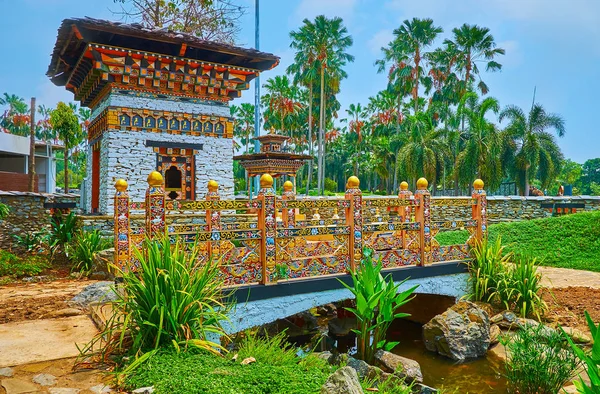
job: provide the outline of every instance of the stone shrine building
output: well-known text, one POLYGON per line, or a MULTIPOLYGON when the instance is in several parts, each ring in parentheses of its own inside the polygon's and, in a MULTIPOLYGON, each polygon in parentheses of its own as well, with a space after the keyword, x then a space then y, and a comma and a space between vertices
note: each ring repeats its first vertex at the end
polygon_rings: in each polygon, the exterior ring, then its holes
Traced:
POLYGON ((85 196, 85 212, 113 213, 114 181, 121 177, 128 181, 131 200, 143 201, 147 185, 146 178, 155 169, 163 174, 167 196, 172 199, 192 200, 204 196, 208 180, 215 179, 219 184, 223 198, 233 197, 233 121, 230 116, 229 101, 238 98, 260 72, 273 68, 280 60, 275 55, 215 42, 205 41, 191 35, 171 31, 147 29, 138 24, 127 24, 87 18, 64 20, 58 31, 58 37, 47 74, 53 83, 74 93, 75 99, 92 110, 91 122, 88 129, 88 154, 87 181, 82 192, 85 196))

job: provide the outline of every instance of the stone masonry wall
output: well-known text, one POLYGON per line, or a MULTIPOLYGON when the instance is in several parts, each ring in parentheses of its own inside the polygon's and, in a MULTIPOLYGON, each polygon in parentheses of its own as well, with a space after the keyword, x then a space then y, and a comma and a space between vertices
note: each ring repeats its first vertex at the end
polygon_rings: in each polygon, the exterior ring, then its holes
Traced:
MULTIPOLYGON (((546 204, 583 203, 585 206, 578 211, 585 211, 600 210, 600 197, 594 196, 550 197, 552 196, 536 197, 506 196, 488 196, 488 220, 492 223, 499 222, 525 220, 541 218, 552 216, 552 213, 541 205, 546 204)), ((448 200, 449 205, 436 205, 432 210, 432 219, 438 221, 443 221, 457 219, 465 219, 471 217, 471 209, 467 206, 452 206, 451 201, 455 198, 435 197, 434 200, 448 200)), ((461 197, 465 199, 471 199, 468 197, 461 197)))
POLYGON ((53 201, 58 203, 63 202, 79 202, 79 196, 71 194, 51 194, 20 192, 8 192, 0 191, 0 202, 9 206, 9 214, 4 220, 0 220, 0 249, 12 250, 15 246, 13 235, 23 236, 28 233, 39 231, 50 226, 50 210, 43 207, 45 202, 53 201))

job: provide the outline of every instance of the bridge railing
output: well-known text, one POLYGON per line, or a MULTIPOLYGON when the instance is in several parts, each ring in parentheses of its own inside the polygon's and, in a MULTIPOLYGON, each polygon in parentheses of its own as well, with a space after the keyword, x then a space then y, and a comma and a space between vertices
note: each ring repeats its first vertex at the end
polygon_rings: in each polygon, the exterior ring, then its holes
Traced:
POLYGON ((392 269, 410 265, 422 266, 440 262, 464 260, 468 258, 470 248, 486 233, 486 197, 481 180, 475 181, 473 195, 469 197, 445 198, 432 198, 427 190, 427 182, 423 177, 418 181, 415 193, 409 192, 407 183, 403 182, 398 197, 363 197, 357 177, 349 177, 344 197, 296 199, 291 182, 286 182, 281 196, 276 195, 270 175, 266 174, 261 177, 261 189, 254 200, 225 200, 220 198, 216 181, 209 182, 205 199, 192 201, 169 200, 164 191, 162 176, 157 171, 149 175, 145 202, 130 202, 125 181, 120 179, 115 185, 115 263, 123 269, 135 270, 138 266, 131 249, 141 247, 143 239, 166 235, 174 239, 181 239, 198 249, 200 265, 210 260, 219 262, 221 273, 227 285, 266 283, 345 273, 355 268, 361 260, 364 246, 373 249, 376 258, 381 258, 385 269, 392 269), (467 229, 470 235, 465 244, 440 246, 435 237, 437 233, 449 229, 467 229), (432 211, 448 207, 458 212, 456 220, 432 221, 432 211), (143 209, 145 219, 143 227, 131 225, 130 214, 143 209))

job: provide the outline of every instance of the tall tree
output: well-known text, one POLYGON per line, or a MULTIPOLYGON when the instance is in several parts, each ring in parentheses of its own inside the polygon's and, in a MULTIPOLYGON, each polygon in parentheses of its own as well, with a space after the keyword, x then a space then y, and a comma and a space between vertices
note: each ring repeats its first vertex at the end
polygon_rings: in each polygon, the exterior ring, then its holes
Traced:
POLYGON ((65 193, 69 192, 68 169, 69 151, 70 151, 83 141, 84 135, 80 121, 74 109, 63 102, 59 102, 56 108, 51 113, 50 118, 50 122, 53 128, 64 145, 64 153, 63 157, 64 161, 64 171, 65 193))
MULTIPOLYGON (((389 43, 387 47, 382 48, 385 58, 376 62, 379 66, 379 71, 383 71, 388 63, 393 63, 390 72, 390 78, 398 80, 408 80, 408 85, 411 92, 414 108, 415 115, 419 109, 419 92, 420 82, 427 77, 423 70, 422 63, 427 57, 426 48, 432 45, 439 34, 443 32, 442 28, 434 25, 433 20, 428 18, 424 19, 414 18, 411 20, 405 20, 399 28, 394 30, 394 37, 393 41, 389 43)), ((401 94, 404 89, 400 89, 401 94)))
POLYGON ((525 196, 529 196, 529 183, 536 175, 541 182, 543 188, 547 187, 556 177, 560 171, 560 164, 563 158, 561 151, 554 137, 548 130, 553 129, 560 138, 565 135, 565 121, 560 115, 546 112, 542 105, 535 103, 527 115, 521 108, 514 106, 509 106, 502 111, 499 118, 500 122, 507 118, 509 122, 506 131, 514 143, 515 148, 514 165, 514 172, 518 183, 525 196))
POLYGON ((30 146, 28 162, 28 168, 29 175, 28 184, 28 192, 35 192, 35 145, 36 131, 35 116, 36 106, 35 104, 36 100, 34 96, 31 99, 30 111, 31 109, 30 118, 30 146))
POLYGON ((30 121, 29 108, 23 99, 13 94, 4 93, 2 98, 0 96, 0 105, 8 105, 8 109, 0 116, 0 127, 9 133, 22 136, 28 136, 30 131, 29 126, 30 121))
POLYGON ((263 86, 265 88, 266 94, 262 96, 261 101, 263 101, 261 104, 267 108, 264 114, 265 122, 265 128, 271 128, 278 129, 282 134, 286 134, 286 128, 290 137, 292 137, 291 116, 297 114, 300 110, 302 106, 299 100, 299 89, 295 86, 291 85, 289 78, 285 75, 268 79, 263 86))
POLYGON ((326 116, 328 100, 325 93, 335 95, 339 90, 339 81, 345 77, 343 67, 349 62, 354 61, 354 57, 345 51, 353 44, 353 39, 349 34, 341 18, 337 17, 330 19, 322 15, 318 15, 313 22, 307 19, 303 21, 304 32, 309 33, 307 49, 310 54, 314 54, 315 58, 314 63, 319 72, 319 123, 318 146, 318 188, 321 195, 324 191, 323 185, 324 179, 324 156, 325 144, 324 135, 327 122, 326 116), (329 89, 326 92, 326 82, 329 89))
POLYGON ((455 163, 460 177, 464 184, 469 184, 475 177, 483 179, 491 190, 498 188, 503 178, 503 170, 501 156, 504 147, 503 134, 488 118, 489 113, 498 114, 501 106, 496 98, 488 97, 479 102, 477 94, 470 92, 463 97, 458 109, 459 116, 464 116, 467 121, 468 127, 466 132, 464 149, 460 152, 455 163))
POLYGON ((240 31, 240 22, 245 12, 245 7, 232 0, 113 0, 118 3, 122 4, 120 11, 112 11, 117 14, 140 23, 144 26, 153 29, 169 29, 180 32, 192 34, 202 39, 206 40, 230 43, 234 43, 237 35, 240 31))
POLYGON ((366 114, 360 103, 356 104, 350 104, 349 108, 346 111, 350 119, 343 119, 341 120, 348 123, 348 130, 354 142, 354 175, 359 175, 359 164, 361 153, 361 148, 363 141, 363 131, 365 127, 365 123, 364 118, 366 114))
POLYGON ((243 103, 239 106, 232 105, 230 108, 231 114, 235 120, 234 135, 238 137, 245 146, 245 153, 249 154, 249 142, 254 133, 254 105, 249 103, 243 103))

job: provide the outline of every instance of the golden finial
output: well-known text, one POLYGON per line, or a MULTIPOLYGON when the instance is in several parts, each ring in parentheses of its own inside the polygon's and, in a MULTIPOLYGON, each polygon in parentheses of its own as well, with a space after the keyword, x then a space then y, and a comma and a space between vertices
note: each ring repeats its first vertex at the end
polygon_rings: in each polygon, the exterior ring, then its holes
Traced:
POLYGON ((283 187, 284 191, 289 192, 293 190, 293 183, 290 181, 286 181, 283 185, 283 187))
POLYGON ((423 190, 427 189, 428 186, 428 182, 426 178, 422 177, 417 180, 417 189, 419 190, 423 190))
POLYGON ((159 187, 163 185, 164 181, 163 177, 160 172, 156 171, 152 171, 148 176, 147 181, 149 185, 150 186, 155 187, 159 187))
POLYGON ((402 181, 400 185, 400 190, 404 191, 408 190, 409 185, 408 184, 406 181, 402 181))
POLYGON ((123 179, 118 179, 115 183, 114 187, 118 192, 122 192, 126 191, 128 187, 128 183, 123 179))
POLYGON ((263 188, 272 188, 273 186, 273 178, 270 174, 264 173, 260 178, 260 187, 263 188))
POLYGON ((473 182, 473 186, 475 190, 482 190, 484 188, 484 184, 483 180, 479 179, 477 179, 473 182))
POLYGON ((218 186, 219 186, 217 181, 213 180, 209 180, 208 183, 208 191, 211 192, 217 192, 218 190, 218 186))
POLYGON ((359 178, 355 176, 350 176, 347 181, 347 188, 358 188, 360 184, 359 178))

